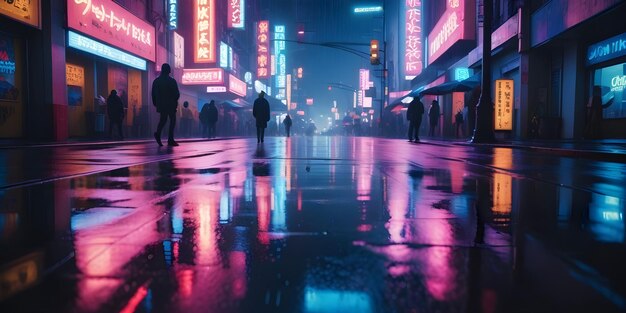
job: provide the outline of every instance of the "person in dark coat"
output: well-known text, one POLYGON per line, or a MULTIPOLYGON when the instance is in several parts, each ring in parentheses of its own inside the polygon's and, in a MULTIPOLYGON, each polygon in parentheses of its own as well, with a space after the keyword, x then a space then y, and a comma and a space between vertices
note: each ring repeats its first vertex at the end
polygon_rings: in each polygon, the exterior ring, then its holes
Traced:
POLYGON ((292 120, 290 116, 291 115, 287 115, 283 121, 283 123, 285 127, 287 137, 290 137, 290 129, 292 125, 292 120))
POLYGON ((407 111, 407 119, 409 122, 408 137, 408 141, 411 142, 414 140, 415 142, 419 142, 419 132, 423 115, 424 113, 424 109, 423 104, 419 98, 420 97, 414 97, 412 101, 409 104, 407 111))
POLYGON ((208 137, 209 138, 215 138, 216 134, 216 122, 217 124, 219 114, 214 100, 210 100, 212 101, 208 104, 207 115, 208 137))
POLYGON ((113 138, 112 137, 113 129, 115 125, 117 125, 118 133, 121 141, 122 139, 123 141, 122 122, 124 115, 124 107, 123 103, 121 99, 118 95, 116 90, 112 90, 107 100, 107 111, 109 119, 109 137, 113 138))
POLYGON ((440 108, 437 100, 433 100, 430 107, 428 115, 429 115, 429 124, 430 128, 429 132, 429 136, 434 136, 435 128, 437 125, 439 120, 440 112, 440 108))
POLYGON ((270 110, 269 103, 264 97, 266 92, 261 91, 258 98, 254 101, 253 110, 253 115, 256 119, 257 135, 257 143, 261 143, 264 142, 264 136, 265 128, 267 127, 267 123, 270 119, 270 110))
POLYGON ((209 105, 210 104, 206 103, 202 106, 202 108, 199 114, 199 119, 202 126, 202 131, 201 135, 204 137, 205 135, 208 139, 208 117, 209 105))
POLYGON ((160 146, 162 146, 161 137, 162 130, 169 117, 168 146, 179 146, 174 139, 174 131, 176 123, 176 113, 180 94, 176 80, 169 76, 171 69, 169 64, 164 63, 161 68, 161 74, 153 81, 152 88, 152 101, 154 106, 156 106, 157 112, 160 113, 160 117, 157 129, 153 136, 160 146))

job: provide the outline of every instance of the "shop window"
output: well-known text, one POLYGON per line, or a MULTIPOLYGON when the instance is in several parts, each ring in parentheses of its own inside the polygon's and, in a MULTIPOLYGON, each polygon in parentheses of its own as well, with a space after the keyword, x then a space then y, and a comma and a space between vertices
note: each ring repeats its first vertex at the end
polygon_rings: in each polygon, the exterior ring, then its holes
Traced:
MULTIPOLYGON (((597 69, 594 72, 594 85, 600 86, 603 105, 605 107, 603 110, 603 118, 609 119, 620 118, 626 118, 626 98, 624 92, 626 88, 626 63, 623 63, 597 69)), ((592 94, 591 89, 588 94, 592 94)))

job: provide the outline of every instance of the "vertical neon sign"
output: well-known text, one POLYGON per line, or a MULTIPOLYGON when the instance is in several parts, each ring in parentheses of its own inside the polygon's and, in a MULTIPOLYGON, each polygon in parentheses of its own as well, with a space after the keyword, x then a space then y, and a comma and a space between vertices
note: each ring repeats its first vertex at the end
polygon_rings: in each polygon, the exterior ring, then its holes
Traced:
POLYGON ((269 50, 269 21, 263 20, 258 23, 257 34, 257 78, 269 78, 269 67, 270 63, 269 50))
POLYGON ((422 32, 421 23, 422 22, 421 15, 422 5, 421 0, 406 0, 406 27, 405 32, 406 36, 405 43, 405 62, 404 66, 405 70, 405 77, 408 81, 421 73, 423 68, 422 32))
POLYGON ((245 24, 245 0, 228 0, 228 12, 227 10, 228 18, 228 27, 230 28, 243 29, 245 24))
POLYGON ((194 13, 194 45, 195 43, 194 59, 195 63, 212 63, 216 62, 215 24, 215 0, 195 0, 194 13))
POLYGON ((277 25, 274 29, 274 33, 275 45, 274 49, 276 62, 276 87, 278 88, 278 92, 275 98, 281 99, 285 99, 286 77, 286 58, 285 51, 286 45, 284 40, 285 38, 285 25, 277 25))
POLYGON ((178 28, 177 27, 177 16, 178 18, 177 9, 177 0, 168 0, 168 20, 169 28, 173 30, 178 28))

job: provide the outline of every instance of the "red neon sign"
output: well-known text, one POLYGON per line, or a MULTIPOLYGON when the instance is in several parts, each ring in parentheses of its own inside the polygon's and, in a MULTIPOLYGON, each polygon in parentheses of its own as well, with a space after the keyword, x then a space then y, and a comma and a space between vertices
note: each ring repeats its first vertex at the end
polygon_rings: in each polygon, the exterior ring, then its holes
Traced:
POLYGON ((460 40, 465 40, 474 39, 475 16, 474 12, 475 6, 475 2, 471 0, 447 0, 447 8, 444 13, 431 32, 428 37, 428 61, 429 65, 435 61, 453 45, 460 40))
POLYGON ((257 78, 269 78, 269 68, 270 64, 269 53, 269 21, 263 20, 258 23, 257 36, 257 78))
POLYGON ((215 0, 195 0, 194 11, 194 59, 194 63, 216 63, 215 17, 215 0))
POLYGON ((139 18, 112 1, 100 0, 67 0, 67 11, 68 27, 75 30, 88 35, 151 61, 155 61, 156 53, 155 27, 139 18))
POLYGON ((244 28, 244 12, 245 4, 244 0, 227 0, 228 26, 230 28, 235 28, 240 29, 244 28))
POLYGON ((405 62, 404 66, 405 70, 405 75, 408 78, 416 76, 420 74, 423 68, 422 34, 421 27, 421 17, 422 5, 421 0, 406 0, 406 27, 405 32, 406 36, 405 45, 406 46, 405 53, 405 62))
POLYGON ((206 69, 183 69, 183 73, 181 81, 183 85, 197 85, 218 84, 222 84, 224 81, 224 73, 223 69, 219 68, 210 68, 206 69))
POLYGON ((240 96, 245 97, 247 91, 247 87, 246 83, 240 80, 231 74, 229 74, 229 91, 240 96))

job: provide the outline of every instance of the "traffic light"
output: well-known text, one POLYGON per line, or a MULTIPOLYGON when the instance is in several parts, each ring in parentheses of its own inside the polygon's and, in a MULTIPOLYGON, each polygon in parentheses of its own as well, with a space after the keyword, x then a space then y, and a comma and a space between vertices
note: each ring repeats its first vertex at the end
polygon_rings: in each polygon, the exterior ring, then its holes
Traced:
POLYGON ((376 65, 380 64, 379 55, 379 45, 378 40, 374 40, 376 39, 370 41, 370 62, 372 65, 376 65))

